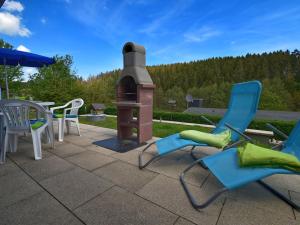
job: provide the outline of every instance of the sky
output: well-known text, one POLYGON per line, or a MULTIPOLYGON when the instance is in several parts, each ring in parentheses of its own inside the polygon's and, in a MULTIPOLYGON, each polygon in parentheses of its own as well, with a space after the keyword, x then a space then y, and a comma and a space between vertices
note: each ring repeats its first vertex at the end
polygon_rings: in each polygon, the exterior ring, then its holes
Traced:
MULTIPOLYGON (((122 67, 122 47, 129 40, 145 46, 147 56, 147 65, 152 65, 191 61, 213 57, 243 55, 249 53, 258 53, 290 49, 288 50, 300 49, 300 0, 254 0, 248 1, 238 0, 117 0, 16 0, 6 0, 0 11, 0 37, 18 49, 48 56, 71 54, 74 60, 74 70, 83 78, 122 67)), ((31 68, 26 68, 25 73, 33 72, 31 68)))

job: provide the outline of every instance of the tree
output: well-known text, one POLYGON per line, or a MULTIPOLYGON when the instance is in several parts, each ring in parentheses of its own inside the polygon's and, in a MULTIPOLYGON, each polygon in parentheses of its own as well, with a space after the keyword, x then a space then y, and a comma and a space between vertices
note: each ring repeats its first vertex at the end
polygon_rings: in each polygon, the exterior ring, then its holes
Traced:
POLYGON ((71 67, 73 63, 72 57, 68 55, 64 56, 56 56, 55 59, 56 63, 47 67, 39 68, 38 73, 31 75, 29 82, 29 86, 31 90, 31 94, 35 99, 45 101, 53 101, 57 104, 61 104, 65 103, 70 100, 78 97, 82 97, 82 93, 81 82, 79 78, 75 74, 71 67))
MULTIPOLYGON (((14 67, 10 66, 6 66, 6 68, 2 65, 0 65, 0 86, 3 88, 5 88, 5 74, 6 72, 8 79, 8 83, 11 97, 13 95, 19 95, 23 85, 22 86, 23 77, 22 79, 23 73, 23 71, 22 71, 20 66, 16 66, 14 67)), ((0 48, 7 48, 11 49, 14 47, 0 38, 0 48)))

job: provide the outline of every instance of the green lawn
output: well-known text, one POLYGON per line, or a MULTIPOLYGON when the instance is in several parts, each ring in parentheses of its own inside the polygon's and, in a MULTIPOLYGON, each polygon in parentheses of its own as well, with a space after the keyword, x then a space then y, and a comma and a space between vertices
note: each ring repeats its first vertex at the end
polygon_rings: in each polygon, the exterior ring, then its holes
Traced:
MULTIPOLYGON (((207 132, 209 132, 211 129, 198 126, 181 125, 177 124, 162 123, 158 122, 154 122, 153 129, 153 136, 158 137, 165 137, 172 134, 177 133, 184 130, 188 130, 192 129, 193 130, 197 130, 207 132)), ((81 117, 80 120, 81 123, 97 126, 102 127, 114 129, 117 129, 117 121, 115 117, 108 117, 103 121, 96 122, 92 122, 88 120, 84 117, 81 117)))

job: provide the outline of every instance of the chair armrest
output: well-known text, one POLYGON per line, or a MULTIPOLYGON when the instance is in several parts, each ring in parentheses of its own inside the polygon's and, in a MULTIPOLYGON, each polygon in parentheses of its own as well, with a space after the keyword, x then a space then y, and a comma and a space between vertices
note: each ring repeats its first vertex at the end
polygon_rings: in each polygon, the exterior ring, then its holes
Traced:
POLYGON ((226 128, 227 127, 238 134, 243 137, 248 141, 252 143, 253 143, 253 142, 252 138, 251 138, 245 134, 236 129, 229 124, 227 123, 225 123, 226 128))
POLYGON ((201 118, 210 124, 215 126, 216 124, 214 122, 210 120, 206 117, 202 115, 201 114, 201 118))
POLYGON ((272 130, 272 131, 286 140, 287 138, 288 140, 288 135, 287 135, 283 132, 281 131, 277 128, 271 124, 269 123, 267 123, 266 126, 272 130))
POLYGON ((53 113, 55 111, 53 110, 62 109, 66 107, 64 106, 56 106, 58 107, 54 107, 50 108, 51 113, 53 113))

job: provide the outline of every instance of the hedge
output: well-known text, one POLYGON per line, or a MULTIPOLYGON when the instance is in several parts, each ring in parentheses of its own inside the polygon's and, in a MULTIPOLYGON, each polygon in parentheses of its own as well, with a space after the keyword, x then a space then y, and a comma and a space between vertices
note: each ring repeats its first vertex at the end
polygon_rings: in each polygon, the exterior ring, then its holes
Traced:
MULTIPOLYGON (((156 119, 161 120, 159 119, 165 120, 182 122, 203 124, 207 124, 207 121, 204 120, 201 116, 202 115, 184 113, 174 112, 158 111, 154 111, 153 114, 153 118, 156 119)), ((249 128, 253 129, 262 130, 271 130, 265 124, 270 123, 288 135, 296 124, 296 121, 286 121, 272 120, 260 119, 256 119, 250 124, 249 128)), ((116 108, 110 107, 109 107, 105 109, 104 113, 110 115, 117 115, 117 113, 116 108)), ((217 116, 205 115, 203 115, 212 121, 217 123, 222 117, 217 116)))

